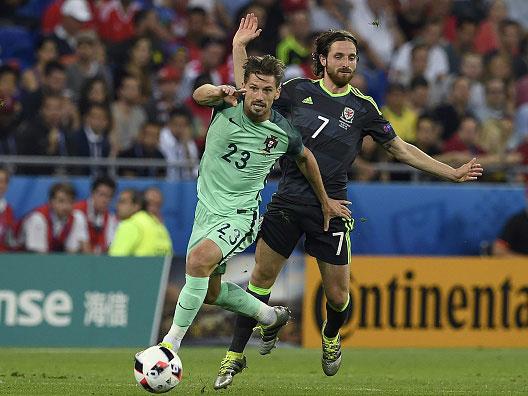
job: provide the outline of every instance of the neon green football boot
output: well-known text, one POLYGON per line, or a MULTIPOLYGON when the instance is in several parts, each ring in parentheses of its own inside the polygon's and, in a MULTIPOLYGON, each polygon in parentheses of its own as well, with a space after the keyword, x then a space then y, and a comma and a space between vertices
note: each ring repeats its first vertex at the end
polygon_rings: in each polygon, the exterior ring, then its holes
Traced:
POLYGON ((222 361, 216 380, 214 384, 214 389, 217 390, 226 388, 232 384, 234 375, 239 373, 246 367, 246 357, 241 353, 229 351, 226 354, 226 355, 222 361))
POLYGON ((342 358, 341 351, 341 344, 340 335, 338 334, 335 338, 331 339, 327 338, 324 334, 324 330, 326 325, 326 320, 322 327, 322 368, 324 373, 328 376, 332 376, 336 374, 340 367, 342 358))

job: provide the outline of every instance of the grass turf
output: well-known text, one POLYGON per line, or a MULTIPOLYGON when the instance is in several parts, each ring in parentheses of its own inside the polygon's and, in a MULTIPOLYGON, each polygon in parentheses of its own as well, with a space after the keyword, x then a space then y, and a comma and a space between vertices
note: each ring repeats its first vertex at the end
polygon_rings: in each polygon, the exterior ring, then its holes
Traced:
MULTIPOLYGON (((180 353, 184 368, 184 379, 170 394, 263 395, 328 395, 397 394, 401 395, 476 394, 528 394, 528 350, 517 349, 349 349, 344 351, 343 364, 339 373, 334 377, 325 377, 320 366, 320 351, 286 348, 274 350, 272 355, 261 357, 255 349, 248 349, 248 369, 235 377, 234 385, 226 390, 214 391, 212 385, 225 350, 220 348, 183 348, 180 353)), ((136 386, 132 371, 135 349, 77 349, 55 348, 51 349, 11 348, 0 348, 0 395, 146 395, 147 392, 136 386)))

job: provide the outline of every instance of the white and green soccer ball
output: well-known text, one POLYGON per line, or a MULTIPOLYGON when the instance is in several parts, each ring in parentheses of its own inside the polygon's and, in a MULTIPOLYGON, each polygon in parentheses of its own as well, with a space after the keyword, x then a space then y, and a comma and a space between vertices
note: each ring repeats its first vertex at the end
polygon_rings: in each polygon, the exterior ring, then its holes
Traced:
POLYGON ((180 359, 175 352, 167 347, 156 345, 136 354, 134 366, 134 373, 137 384, 149 392, 154 393, 164 393, 169 391, 179 384, 182 378, 183 370, 182 364, 180 359))

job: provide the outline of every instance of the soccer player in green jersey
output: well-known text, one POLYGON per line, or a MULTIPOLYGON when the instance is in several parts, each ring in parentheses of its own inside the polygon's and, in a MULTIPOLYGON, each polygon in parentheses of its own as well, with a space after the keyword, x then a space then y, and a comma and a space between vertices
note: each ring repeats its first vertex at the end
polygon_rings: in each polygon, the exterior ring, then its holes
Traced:
POLYGON ((161 344, 177 352, 185 334, 203 303, 213 304, 257 320, 261 329, 263 348, 275 342, 276 334, 289 320, 289 310, 284 307, 270 307, 233 283, 220 281, 227 260, 247 247, 256 239, 258 224, 258 206, 267 175, 278 158, 284 155, 291 157, 312 186, 321 204, 326 229, 332 217, 350 218, 347 201, 330 199, 325 192, 316 160, 310 151, 304 147, 300 135, 285 118, 271 108, 273 101, 279 97, 284 64, 268 54, 262 58, 250 57, 244 67, 244 82, 240 90, 230 86, 216 86, 205 84, 195 90, 193 97, 197 103, 213 107, 214 111, 207 135, 206 149, 201 161, 197 188, 198 200, 192 233, 188 245, 186 265, 186 282, 179 295, 172 326, 161 344))

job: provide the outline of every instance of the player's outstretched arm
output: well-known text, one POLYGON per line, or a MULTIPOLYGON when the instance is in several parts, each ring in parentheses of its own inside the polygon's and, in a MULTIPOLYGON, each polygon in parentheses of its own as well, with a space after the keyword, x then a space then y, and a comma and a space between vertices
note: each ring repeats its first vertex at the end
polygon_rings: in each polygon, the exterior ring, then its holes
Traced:
POLYGON ((303 150, 296 158, 297 165, 312 187, 321 205, 324 219, 324 231, 328 231, 330 219, 336 217, 342 217, 347 219, 351 219, 351 212, 347 207, 351 202, 344 200, 336 200, 329 198, 325 190, 319 168, 316 160, 311 151, 305 147, 303 150))
POLYGON ((246 46, 251 41, 260 35, 262 30, 258 28, 258 19, 252 12, 244 18, 242 18, 238 29, 233 38, 233 51, 232 49, 235 83, 237 87, 241 87, 244 80, 244 72, 243 67, 247 60, 246 46))
POLYGON ((415 146, 405 142, 400 137, 396 137, 382 146, 386 150, 398 160, 413 167, 432 174, 444 179, 454 182, 463 182, 477 180, 478 177, 482 175, 483 169, 475 158, 456 169, 446 164, 436 160, 425 153, 415 146))
POLYGON ((193 94, 193 98, 198 104, 206 106, 215 106, 219 105, 224 101, 236 107, 238 97, 247 91, 244 89, 237 89, 233 86, 225 85, 216 86, 209 84, 204 84, 196 89, 193 94))

